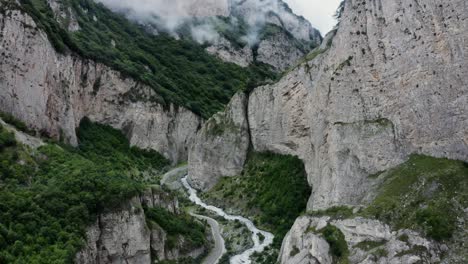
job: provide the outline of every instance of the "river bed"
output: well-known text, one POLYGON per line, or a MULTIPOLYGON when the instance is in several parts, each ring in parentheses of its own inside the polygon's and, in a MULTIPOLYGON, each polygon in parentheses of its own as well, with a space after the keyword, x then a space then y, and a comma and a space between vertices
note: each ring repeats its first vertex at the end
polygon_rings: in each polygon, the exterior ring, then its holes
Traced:
POLYGON ((197 191, 191 187, 187 180, 188 175, 182 179, 182 183, 187 190, 189 194, 189 199, 194 203, 202 207, 215 213, 220 216, 229 221, 233 221, 237 220, 244 224, 249 230, 252 234, 252 238, 254 245, 252 248, 248 249, 240 254, 230 257, 230 264, 250 264, 251 262, 250 258, 253 253, 258 252, 263 252, 265 249, 267 247, 273 243, 274 235, 268 232, 259 229, 254 225, 252 221, 248 219, 241 216, 230 215, 225 212, 220 208, 207 204, 201 200, 198 196, 197 191), (261 241, 259 234, 260 234, 265 238, 261 241))

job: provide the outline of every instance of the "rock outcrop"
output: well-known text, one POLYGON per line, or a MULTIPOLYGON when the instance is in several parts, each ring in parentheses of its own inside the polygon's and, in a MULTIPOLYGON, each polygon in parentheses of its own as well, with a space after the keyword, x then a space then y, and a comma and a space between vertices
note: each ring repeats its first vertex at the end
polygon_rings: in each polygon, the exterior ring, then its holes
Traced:
POLYGON ((239 93, 234 96, 224 112, 220 112, 209 119, 203 127, 198 133, 190 151, 189 160, 190 182, 194 187, 205 190, 212 188, 221 176, 235 176, 241 173, 245 162, 250 140, 246 115, 247 107, 247 96, 243 93, 239 93))
POLYGON ((231 62, 236 64, 242 67, 246 67, 250 65, 254 60, 253 52, 251 48, 247 45, 241 48, 235 47, 231 42, 221 36, 217 41, 205 49, 207 52, 218 57, 224 61, 231 62))
POLYGON ((444 247, 422 237, 418 234, 409 230, 392 231, 390 227, 376 220, 371 220, 363 218, 358 218, 339 220, 334 220, 329 217, 312 217, 304 216, 297 219, 294 225, 284 240, 280 256, 280 262, 286 264, 314 263, 329 264, 333 263, 334 256, 330 255, 330 246, 320 231, 328 225, 332 225, 338 228, 343 234, 349 253, 348 259, 350 264, 361 263, 440 263, 440 256, 443 251, 444 247))
MULTIPOLYGON (((465 2, 461 0, 450 1, 430 0, 417 4, 410 0, 397 2, 387 1, 355 1, 347 0, 338 30, 332 41, 321 47, 328 49, 315 51, 315 58, 297 67, 282 78, 278 83, 257 88, 249 96, 247 115, 253 150, 296 155, 304 161, 313 192, 308 205, 309 210, 321 209, 339 205, 360 205, 376 183, 368 176, 393 167, 405 161, 410 154, 415 153, 468 161, 468 68, 466 57, 468 50, 465 39, 468 34, 468 19, 465 2)), ((211 183, 211 178, 197 179, 211 183)))
POLYGON ((295 44, 295 40, 290 37, 286 32, 279 32, 267 38, 260 41, 258 45, 257 54, 256 60, 263 63, 270 65, 279 72, 283 71, 297 63, 302 57, 306 55, 304 51, 299 47, 295 44))
POLYGON ((196 258, 205 252, 207 248, 191 248, 186 245, 182 236, 175 245, 168 246, 167 232, 155 223, 148 224, 143 207, 152 208, 157 207, 165 209, 172 213, 179 214, 178 200, 174 197, 160 190, 154 189, 149 189, 142 195, 134 198, 127 202, 119 208, 99 215, 96 223, 89 227, 86 233, 87 240, 85 245, 75 258, 75 263, 84 264, 108 264, 127 263, 131 264, 152 263, 156 263, 166 260, 177 260, 181 258, 189 257, 196 258))
POLYGON ((101 64, 88 60, 84 60, 75 56, 58 54, 51 45, 46 35, 28 15, 18 10, 6 10, 0 14, 0 51, 2 59, 0 61, 0 110, 9 113, 22 120, 32 128, 41 133, 77 145, 75 130, 82 118, 86 116, 93 121, 110 125, 125 132, 132 144, 142 148, 150 148, 156 150, 175 163, 186 160, 188 149, 197 130, 202 122, 201 118, 186 109, 172 105, 166 106, 157 103, 158 95, 149 87, 141 84, 101 64))

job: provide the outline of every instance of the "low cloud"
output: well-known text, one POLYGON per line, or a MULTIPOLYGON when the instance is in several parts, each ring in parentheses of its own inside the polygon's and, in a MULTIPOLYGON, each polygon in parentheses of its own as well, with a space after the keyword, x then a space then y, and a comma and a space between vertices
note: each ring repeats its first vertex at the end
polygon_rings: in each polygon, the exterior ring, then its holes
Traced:
MULTIPOLYGON (((206 19, 204 23, 202 19, 197 19, 196 24, 193 20, 194 16, 199 18, 213 14, 224 16, 231 15, 242 17, 248 26, 247 33, 241 38, 250 45, 254 45, 258 40, 259 35, 266 23, 274 23, 280 25, 285 21, 289 24, 298 18, 291 14, 282 1, 278 0, 134 0, 130 1, 126 0, 96 0, 116 12, 124 13, 128 18, 143 24, 155 24, 159 29, 178 37, 177 29, 183 26, 188 26, 190 32, 194 40, 200 43, 210 42, 211 43, 215 42, 220 36, 215 28, 216 18, 206 19)), ((230 26, 234 27, 238 26, 236 19, 230 19, 230 26)), ((294 30, 294 22, 292 28, 287 30, 294 30)))

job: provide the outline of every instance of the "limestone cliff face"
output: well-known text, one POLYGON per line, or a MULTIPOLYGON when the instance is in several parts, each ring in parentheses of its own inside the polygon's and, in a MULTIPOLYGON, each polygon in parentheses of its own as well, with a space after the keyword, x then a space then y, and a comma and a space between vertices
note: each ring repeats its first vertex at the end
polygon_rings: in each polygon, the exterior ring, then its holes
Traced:
POLYGON ((447 1, 437 0, 427 0, 417 3, 411 0, 393 1, 363 1, 347 0, 341 23, 330 46, 314 59, 296 68, 275 84, 257 88, 250 94, 247 115, 253 148, 258 151, 271 151, 298 156, 304 161, 313 192, 307 209, 322 209, 337 205, 359 205, 365 202, 375 183, 368 176, 395 166, 405 161, 410 154, 415 153, 468 161, 468 77, 467 53, 468 19, 466 2, 462 0, 447 1))
POLYGON ((31 17, 17 10, 8 10, 0 14, 0 88, 0 110, 12 114, 43 134, 62 139, 72 144, 77 144, 75 130, 83 116, 88 116, 91 120, 112 126, 125 132, 133 145, 143 148, 153 148, 174 162, 186 160, 188 148, 202 120, 190 111, 173 105, 165 107, 155 102, 158 96, 152 89, 122 75, 104 65, 70 55, 59 55, 50 44, 45 33, 39 29, 31 17))
POLYGON ((144 213, 143 206, 150 208, 158 207, 163 208, 175 214, 179 214, 178 200, 159 190, 155 190, 149 189, 143 194, 130 200, 121 206, 121 208, 99 215, 95 224, 88 228, 86 235, 87 239, 86 244, 80 252, 75 256, 75 263, 84 264, 108 264, 127 263, 131 264, 150 263, 156 263, 166 260, 176 260, 180 258, 189 257, 197 258, 207 250, 204 247, 198 248, 191 248, 186 245, 182 236, 175 245, 169 247, 167 241, 167 235, 166 231, 154 223, 148 224, 144 213))
POLYGON ((205 190, 212 188, 221 176, 234 176, 241 173, 245 162, 247 153, 249 146, 249 138, 248 125, 246 116, 247 106, 247 99, 246 95, 242 93, 238 93, 232 99, 225 111, 217 114, 207 121, 203 128, 198 132, 195 142, 190 150, 189 161, 190 180, 191 184, 197 188, 205 190))

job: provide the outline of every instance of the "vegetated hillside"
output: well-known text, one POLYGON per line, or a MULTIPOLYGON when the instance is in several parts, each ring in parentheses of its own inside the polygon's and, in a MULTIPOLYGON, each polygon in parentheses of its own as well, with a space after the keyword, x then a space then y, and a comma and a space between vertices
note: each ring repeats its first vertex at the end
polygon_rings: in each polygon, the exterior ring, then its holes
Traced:
MULTIPOLYGON (((306 209, 307 201, 311 191, 307 184, 306 174, 303 163, 297 157, 270 153, 257 153, 250 153, 242 175, 234 177, 225 177, 210 191, 203 194, 203 198, 210 202, 231 210, 239 211, 244 215, 251 217, 255 223, 276 235, 272 247, 279 250, 282 241, 284 237, 293 224, 295 219, 306 209)), ((260 255, 258 260, 264 263, 272 263, 276 259, 276 255, 264 256, 260 255)))
POLYGON ((468 163, 459 161, 420 155, 413 155, 407 162, 382 174, 383 182, 374 201, 364 211, 364 215, 375 218, 388 223, 397 229, 409 229, 416 230, 437 241, 448 241, 454 238, 460 241, 460 237, 468 238, 466 227, 463 224, 468 204, 468 163))
POLYGON ((104 63, 120 71, 125 75, 133 78, 151 86, 160 96, 159 103, 166 104, 170 102, 183 106, 204 117, 208 117, 222 109, 236 91, 244 89, 248 86, 254 86, 268 78, 275 79, 275 74, 271 72, 267 66, 259 64, 244 68, 231 63, 226 63, 206 52, 203 46, 186 37, 178 40, 166 34, 153 35, 147 32, 143 27, 128 20, 122 15, 114 13, 102 5, 91 0, 69 0, 61 2, 64 10, 70 10, 74 14, 66 19, 76 19, 80 29, 71 31, 65 28, 66 22, 58 23, 52 10, 45 0, 21 0, 21 8, 30 14, 34 19, 47 34, 57 51, 62 52, 72 51, 84 57, 104 63))
POLYGON ((465 191, 468 187, 468 164, 462 161, 452 160, 421 155, 412 155, 409 160, 398 166, 386 171, 369 177, 380 180, 380 186, 369 204, 357 210, 347 206, 333 207, 326 210, 314 211, 307 214, 312 224, 322 217, 328 217, 328 228, 307 227, 307 232, 319 235, 327 241, 331 248, 331 254, 334 259, 345 261, 351 259, 350 263, 355 263, 361 251, 375 259, 385 257, 388 263, 399 261, 406 263, 405 257, 416 256, 424 263, 435 263, 430 255, 441 254, 444 263, 465 263, 468 258, 466 242, 468 238, 467 219, 468 195, 465 191), (341 231, 358 230, 353 232, 360 233, 367 238, 358 243, 349 241, 353 236, 342 237, 335 241, 330 241, 326 229, 335 230, 337 237, 341 231), (379 225, 392 231, 384 240, 381 236, 386 232, 377 232, 369 231, 373 224, 376 230, 379 225), (423 237, 428 237, 430 242, 421 243, 423 237), (347 223, 354 222, 354 228, 350 229, 347 223), (366 220, 372 225, 368 224, 368 229, 364 228, 366 220), (362 228, 355 228, 360 220, 362 228), (419 239, 414 238, 419 234, 423 236, 419 239), (399 242, 403 247, 395 246, 399 242), (432 248, 438 248, 435 254, 432 248))
POLYGON ((37 149, 33 149, 16 141, 14 134, 0 126, 0 263, 71 263, 76 253, 84 244, 85 229, 96 221, 97 214, 105 210, 111 210, 123 202, 139 193, 144 187, 144 172, 159 170, 168 165, 168 161, 154 151, 148 151, 130 147, 128 141, 119 131, 84 120, 78 130, 80 146, 75 148, 54 143, 47 144, 37 149))

